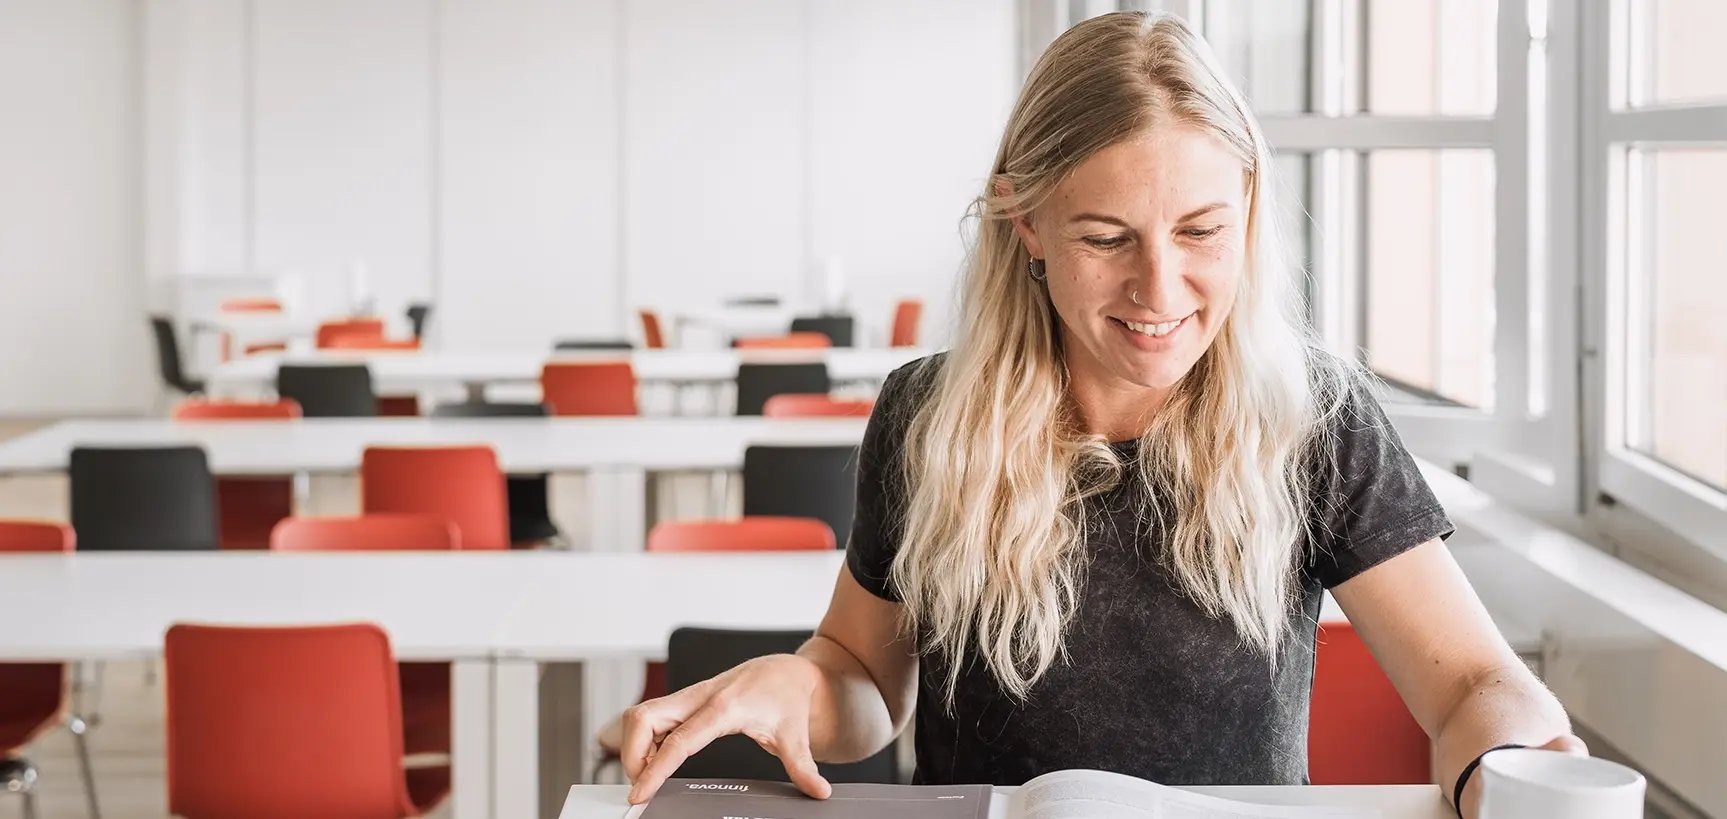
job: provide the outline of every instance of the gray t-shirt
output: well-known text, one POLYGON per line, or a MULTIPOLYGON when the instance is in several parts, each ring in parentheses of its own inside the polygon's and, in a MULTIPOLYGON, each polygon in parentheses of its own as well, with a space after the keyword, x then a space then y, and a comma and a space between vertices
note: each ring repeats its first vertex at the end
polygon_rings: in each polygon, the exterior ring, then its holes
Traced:
MULTIPOLYGON (((916 729, 917 783, 1016 785, 1048 771, 1075 768, 1110 770, 1168 784, 1303 784, 1307 776, 1307 731, 1315 632, 1322 592, 1397 554, 1452 531, 1452 525, 1372 395, 1356 387, 1336 424, 1336 457, 1315 483, 1313 534, 1304 545, 1298 604, 1275 671, 1265 655, 1244 647, 1230 621, 1209 616, 1180 591, 1158 554, 1160 539, 1147 530, 1137 478, 1128 480, 1094 504, 1088 534, 1089 561, 1082 599, 1065 635, 1068 658, 1045 672, 1023 704, 1002 692, 986 668, 973 656, 963 665, 952 712, 944 706, 945 673, 927 654, 920 664, 916 729)), ((884 385, 860 452, 858 506, 846 556, 851 573, 864 588, 884 599, 899 600, 887 576, 898 545, 906 494, 899 458, 912 413, 931 395, 938 361, 925 368, 915 363, 894 373, 884 385)), ((1135 442, 1114 445, 1131 458, 1135 442)))

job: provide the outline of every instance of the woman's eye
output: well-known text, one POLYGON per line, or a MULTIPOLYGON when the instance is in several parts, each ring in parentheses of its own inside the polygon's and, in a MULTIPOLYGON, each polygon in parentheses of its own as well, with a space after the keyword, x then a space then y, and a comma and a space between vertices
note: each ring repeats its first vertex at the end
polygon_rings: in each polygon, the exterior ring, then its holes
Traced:
POLYGON ((1189 238, 1201 239, 1213 237, 1220 233, 1223 229, 1222 224, 1207 228, 1193 228, 1183 231, 1189 238))
POLYGON ((1084 241, 1093 247, 1100 249, 1111 249, 1119 246, 1126 241, 1124 237, 1116 236, 1114 237, 1085 237, 1084 241))

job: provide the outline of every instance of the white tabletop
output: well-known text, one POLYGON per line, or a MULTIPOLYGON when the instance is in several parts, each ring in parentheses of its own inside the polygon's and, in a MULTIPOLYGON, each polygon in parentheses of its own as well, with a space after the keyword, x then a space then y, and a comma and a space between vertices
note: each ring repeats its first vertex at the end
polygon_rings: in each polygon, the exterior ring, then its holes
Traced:
POLYGON ((31 612, 27 627, 0 629, 0 662, 148 657, 159 652, 163 633, 175 622, 286 624, 373 621, 386 628, 398 656, 410 659, 485 659, 495 657, 577 660, 617 657, 660 658, 672 631, 682 625, 774 629, 813 628, 824 611, 844 553, 590 554, 563 552, 454 553, 360 553, 178 552, 0 556, 0 597, 9 612, 31 612))
POLYGON ((861 442, 866 418, 768 419, 757 417, 678 417, 597 418, 387 418, 185 422, 151 420, 67 421, 0 443, 0 474, 63 471, 74 446, 162 446, 192 444, 204 447, 214 473, 232 475, 278 475, 299 472, 356 472, 364 449, 370 445, 490 444, 497 453, 503 470, 515 473, 584 471, 608 467, 671 470, 733 469, 741 466, 745 449, 754 444, 848 445, 861 442))
POLYGON ((232 393, 273 389, 280 363, 366 363, 377 389, 383 392, 403 392, 481 384, 538 383, 543 365, 549 361, 630 361, 640 382, 712 383, 734 380, 740 363, 825 363, 834 381, 881 381, 896 368, 930 353, 918 348, 832 348, 815 350, 658 350, 569 352, 466 353, 434 351, 389 351, 329 350, 287 355, 256 355, 224 362, 209 373, 207 381, 211 392, 232 393))
MULTIPOLYGON (((1403 785, 1399 786, 1200 786, 1183 788, 1195 792, 1235 800, 1268 805, 1315 805, 1377 808, 1382 819, 1456 819, 1437 787, 1430 785, 1403 785)), ((578 785, 571 788, 559 819, 622 819, 628 810, 626 785, 578 785)), ((1012 789, 1000 788, 997 792, 1006 792, 1012 789)))

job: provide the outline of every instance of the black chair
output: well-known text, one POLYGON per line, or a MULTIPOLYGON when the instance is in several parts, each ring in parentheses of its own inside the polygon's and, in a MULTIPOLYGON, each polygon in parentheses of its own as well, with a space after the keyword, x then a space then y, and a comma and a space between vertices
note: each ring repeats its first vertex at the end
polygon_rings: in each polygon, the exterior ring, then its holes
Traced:
POLYGON ((743 515, 801 516, 822 519, 834 530, 840 549, 851 531, 855 508, 857 446, 758 445, 746 448, 743 469, 743 515))
POLYGON ((760 416, 768 399, 775 395, 787 393, 828 393, 831 389, 831 382, 825 363, 792 364, 741 363, 739 367, 736 381, 737 389, 736 414, 742 416, 760 416))
POLYGON ((115 448, 75 447, 69 457, 70 515, 79 551, 190 551, 218 549, 219 525, 214 482, 204 451, 198 446, 156 448, 115 448))
POLYGON ((283 364, 277 370, 276 390, 279 397, 299 402, 304 417, 372 417, 378 414, 378 400, 373 388, 369 368, 365 365, 305 365, 283 364))
POLYGON ((838 315, 836 316, 811 316, 794 318, 790 326, 790 331, 794 333, 803 332, 816 332, 826 335, 833 347, 853 347, 855 318, 848 315, 838 315))
POLYGON ((741 295, 724 299, 723 305, 727 307, 778 307, 782 301, 778 296, 768 295, 741 295))
POLYGON ((202 393, 206 385, 201 381, 187 377, 183 368, 183 361, 174 324, 168 317, 152 314, 149 318, 152 328, 157 350, 160 377, 165 385, 184 394, 202 393))
MULTIPOLYGON (((506 478, 507 501, 510 539, 514 545, 550 540, 562 535, 550 516, 548 474, 532 475, 511 475, 506 478)), ((431 413, 432 418, 543 418, 549 415, 546 406, 536 403, 464 402, 440 404, 431 413)))
MULTIPOLYGON (((747 660, 764 655, 795 652, 813 634, 809 631, 752 631, 685 627, 676 629, 669 638, 666 670, 668 690, 675 691, 723 672, 747 660)), ((683 778, 734 778, 787 781, 783 763, 746 737, 737 735, 719 738, 685 760, 674 775, 683 778)), ((899 775, 893 744, 873 756, 850 764, 817 764, 821 774, 831 782, 897 783, 899 775)))
POLYGON ((425 328, 432 308, 431 304, 421 303, 412 303, 407 306, 405 313, 411 325, 413 335, 416 340, 423 340, 425 328))
POLYGON ((624 339, 564 339, 555 341, 553 350, 560 351, 627 351, 635 349, 633 343, 624 339))

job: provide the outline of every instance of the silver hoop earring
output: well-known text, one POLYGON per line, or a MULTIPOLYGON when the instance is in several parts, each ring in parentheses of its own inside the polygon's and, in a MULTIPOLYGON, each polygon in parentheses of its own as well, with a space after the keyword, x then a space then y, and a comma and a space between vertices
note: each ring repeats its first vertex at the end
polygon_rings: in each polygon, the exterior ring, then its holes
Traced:
POLYGON ((1045 264, 1042 259, 1030 258, 1028 261, 1028 276, 1035 281, 1045 281, 1047 274, 1045 264))

